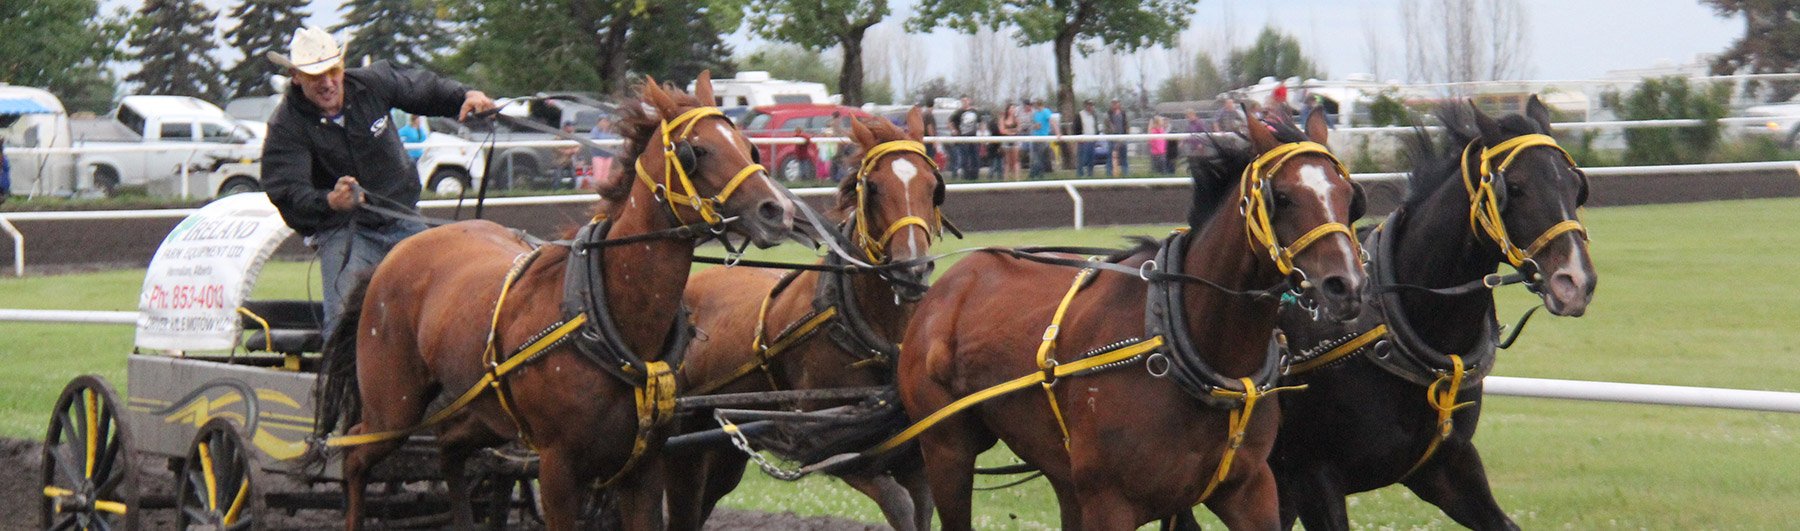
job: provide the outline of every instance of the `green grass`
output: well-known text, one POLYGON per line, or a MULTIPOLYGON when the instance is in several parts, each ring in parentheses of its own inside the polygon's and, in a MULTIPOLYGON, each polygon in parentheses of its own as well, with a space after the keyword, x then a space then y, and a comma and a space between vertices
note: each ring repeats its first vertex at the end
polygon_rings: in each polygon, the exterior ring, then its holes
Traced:
MULTIPOLYGON (((1800 391, 1800 368, 1790 363, 1800 333, 1789 331, 1800 316, 1800 285, 1788 273, 1800 258, 1800 200, 1762 200, 1681 205, 1596 209, 1586 212, 1600 282, 1590 314, 1580 319, 1538 318, 1516 347, 1502 355, 1497 373, 1505 375, 1800 391)), ((1759 413, 1494 397, 1486 404, 1479 439, 1500 502, 1527 528, 1791 528, 1792 494, 1800 491, 1800 455, 1793 452, 1800 416, 1759 413)), ((0 372, 0 436, 40 438, 47 412, 59 388, 73 375, 95 371, 120 384, 132 331, 118 326, 26 325, 7 323, 0 330, 0 359, 14 370, 0 372)), ((142 271, 115 272, 0 280, 0 308, 133 310, 142 271)), ((872 503, 830 477, 783 483, 751 471, 743 487, 724 501, 727 506, 881 521, 872 503)), ((1042 480, 977 495, 977 525, 983 528, 1057 528, 1055 503, 1042 480)), ((1453 528, 1450 520, 1401 489, 1390 488, 1353 497, 1351 519, 1361 528, 1453 528)), ((991 244, 1113 245, 1124 234, 1160 234, 1161 227, 1128 227, 1086 230, 985 233, 940 244, 937 251, 991 244)), ((306 298, 309 263, 274 263, 265 272, 258 291, 264 297, 306 298)), ((1503 319, 1510 319, 1532 302, 1522 290, 1511 289, 1501 299, 1503 319)), ((755 252, 752 257, 802 259, 803 248, 755 252)), ((988 464, 1005 464, 1011 457, 1001 448, 983 457, 988 464)))

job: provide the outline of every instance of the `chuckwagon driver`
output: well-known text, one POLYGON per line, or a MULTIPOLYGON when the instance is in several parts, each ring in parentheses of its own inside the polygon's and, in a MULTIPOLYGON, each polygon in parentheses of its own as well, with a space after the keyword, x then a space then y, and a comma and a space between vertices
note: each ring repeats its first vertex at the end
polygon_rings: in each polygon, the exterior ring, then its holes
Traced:
POLYGON ((319 252, 325 310, 324 330, 330 331, 342 310, 338 305, 360 274, 371 269, 401 240, 426 228, 418 221, 387 216, 357 207, 365 202, 398 210, 416 210, 421 188, 416 170, 397 133, 402 124, 391 123, 390 109, 397 108, 415 115, 464 117, 495 108, 492 100, 480 91, 424 70, 401 70, 384 61, 365 68, 344 68, 348 39, 342 47, 327 31, 312 26, 295 31, 287 56, 271 50, 267 58, 288 71, 292 83, 269 123, 262 164, 263 186, 288 225, 306 238, 307 244, 319 252), (370 198, 354 189, 360 185, 370 198))

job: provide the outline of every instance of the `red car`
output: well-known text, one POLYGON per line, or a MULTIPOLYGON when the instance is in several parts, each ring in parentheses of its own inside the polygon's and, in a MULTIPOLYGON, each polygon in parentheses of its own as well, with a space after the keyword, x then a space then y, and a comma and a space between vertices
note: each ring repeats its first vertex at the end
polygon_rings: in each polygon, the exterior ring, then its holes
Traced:
MULTIPOLYGON (((870 114, 854 107, 818 104, 780 104, 756 107, 739 119, 740 128, 746 136, 754 138, 785 138, 847 135, 847 123, 836 124, 842 129, 832 127, 834 113, 840 121, 845 117, 872 118, 870 114)), ((809 143, 798 145, 758 145, 761 159, 780 180, 788 182, 807 179, 830 180, 833 176, 831 163, 845 146, 839 145, 822 145, 809 143)))

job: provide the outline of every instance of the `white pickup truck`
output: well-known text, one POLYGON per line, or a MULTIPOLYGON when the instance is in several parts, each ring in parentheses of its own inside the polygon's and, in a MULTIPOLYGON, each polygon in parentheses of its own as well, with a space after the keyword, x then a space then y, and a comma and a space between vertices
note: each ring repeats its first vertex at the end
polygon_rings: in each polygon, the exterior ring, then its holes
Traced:
POLYGON ((144 187, 155 195, 219 195, 260 189, 259 163, 262 139, 250 128, 233 119, 215 105, 196 98, 177 96, 127 96, 108 118, 70 121, 76 147, 88 149, 77 158, 76 167, 81 169, 82 187, 109 195, 121 186, 144 187), (205 189, 194 190, 193 177, 203 177, 205 189))

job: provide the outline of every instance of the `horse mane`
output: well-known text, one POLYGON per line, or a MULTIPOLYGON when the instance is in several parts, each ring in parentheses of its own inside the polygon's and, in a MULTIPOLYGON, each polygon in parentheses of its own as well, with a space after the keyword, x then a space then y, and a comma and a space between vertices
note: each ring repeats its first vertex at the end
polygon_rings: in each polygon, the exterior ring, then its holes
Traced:
MULTIPOLYGON (((886 120, 849 117, 859 121, 870 130, 878 143, 892 141, 910 139, 905 131, 886 120)), ((837 203, 835 207, 835 213, 841 216, 847 216, 855 207, 855 189, 857 181, 854 175, 848 175, 837 184, 837 203)), ((861 158, 866 150, 854 141, 843 144, 856 149, 847 160, 856 160, 860 171, 861 158)))
MULTIPOLYGON (((1442 105, 1435 114, 1446 132, 1444 144, 1438 145, 1431 134, 1422 127, 1415 127, 1413 135, 1408 141, 1408 151, 1414 167, 1408 176, 1409 192, 1403 206, 1410 207, 1423 202, 1447 181, 1460 175, 1463 151, 1467 145, 1479 139, 1480 135, 1473 108, 1465 103, 1442 105)), ((1520 114, 1510 114, 1497 120, 1503 131, 1508 135, 1550 134, 1535 122, 1520 114)))
MULTIPOLYGON (((625 141, 616 165, 621 173, 621 178, 612 180, 611 184, 599 190, 601 197, 612 203, 617 203, 627 196, 634 182, 639 179, 636 169, 636 160, 651 148, 650 141, 659 131, 663 118, 641 94, 638 98, 627 100, 618 106, 619 116, 615 123, 615 130, 625 141)), ((662 88, 683 110, 699 107, 703 104, 696 98, 672 86, 666 86, 662 88)))

